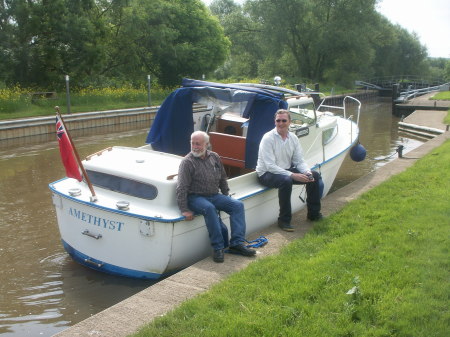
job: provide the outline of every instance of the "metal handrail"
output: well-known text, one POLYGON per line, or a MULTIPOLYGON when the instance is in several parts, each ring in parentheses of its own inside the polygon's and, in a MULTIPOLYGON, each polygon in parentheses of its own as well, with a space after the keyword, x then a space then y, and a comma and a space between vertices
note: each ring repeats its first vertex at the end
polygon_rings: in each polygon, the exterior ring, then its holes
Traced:
POLYGON ((345 96, 343 100, 343 104, 341 107, 322 104, 325 102, 325 99, 323 100, 317 109, 319 112, 322 107, 336 109, 343 110, 343 114, 345 119, 347 118, 346 115, 346 100, 348 99, 356 101, 356 102, 358 105, 357 121, 356 122, 357 126, 359 124, 359 120, 361 107, 361 102, 357 99, 351 96, 345 96))
POLYGON ((450 82, 438 86, 430 87, 419 89, 405 91, 400 94, 398 98, 395 99, 396 102, 405 102, 412 98, 426 94, 432 92, 444 90, 444 89, 449 87, 450 83, 450 82))

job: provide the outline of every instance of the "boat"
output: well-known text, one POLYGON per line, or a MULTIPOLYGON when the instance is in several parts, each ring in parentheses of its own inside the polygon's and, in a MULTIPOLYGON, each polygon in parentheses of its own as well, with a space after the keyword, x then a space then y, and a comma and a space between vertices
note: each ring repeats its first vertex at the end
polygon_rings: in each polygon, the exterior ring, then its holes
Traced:
MULTIPOLYGON (((248 236, 275 223, 278 215, 278 195, 276 190, 265 187, 258 182, 255 170, 259 143, 264 133, 274 128, 274 113, 280 108, 289 109, 292 121, 290 128, 299 138, 307 161, 312 169, 320 171, 323 182, 323 197, 327 194, 347 153, 358 144, 359 134, 358 126, 361 103, 348 95, 338 107, 327 105, 318 93, 296 91, 275 86, 252 84, 226 84, 184 79, 181 87, 172 92, 161 105, 150 128, 145 144, 140 147, 113 146, 88 156, 81 163, 87 177, 79 180, 66 177, 49 184, 63 247, 73 259, 85 266, 107 273, 129 277, 148 279, 158 279, 177 272, 210 255, 211 247, 203 216, 197 216, 191 221, 185 221, 178 208, 175 195, 178 169, 181 160, 190 150, 190 134, 197 129, 209 133, 212 150, 219 154, 227 172, 232 197, 244 201, 248 236), (349 110, 358 116, 355 121, 349 110), (93 198, 92 186, 96 190, 93 198)), ((303 208, 306 191, 303 185, 294 185, 292 196, 293 213, 303 208)), ((222 220, 229 230, 228 214, 221 214, 222 220)))

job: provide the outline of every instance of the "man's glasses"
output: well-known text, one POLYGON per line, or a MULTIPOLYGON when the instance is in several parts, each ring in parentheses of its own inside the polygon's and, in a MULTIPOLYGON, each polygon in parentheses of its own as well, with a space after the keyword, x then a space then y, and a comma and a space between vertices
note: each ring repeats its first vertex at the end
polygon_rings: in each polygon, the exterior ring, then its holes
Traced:
POLYGON ((289 120, 283 119, 277 119, 276 122, 278 123, 282 122, 285 123, 289 120))

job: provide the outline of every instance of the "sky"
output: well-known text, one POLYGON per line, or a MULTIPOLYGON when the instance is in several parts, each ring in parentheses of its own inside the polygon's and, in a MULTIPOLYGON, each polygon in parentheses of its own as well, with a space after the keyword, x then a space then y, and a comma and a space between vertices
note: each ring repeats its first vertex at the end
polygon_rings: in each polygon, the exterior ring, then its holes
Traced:
MULTIPOLYGON (((430 57, 439 57, 450 58, 450 0, 380 0, 376 8, 383 15, 393 24, 398 24, 411 33, 415 32, 418 36, 421 44, 426 46, 430 57)), ((202 0, 205 4, 209 5, 213 0, 202 0)), ((237 3, 242 3, 246 0, 233 0, 237 3)))
POLYGON ((418 36, 421 43, 426 46, 430 57, 441 57, 450 58, 450 0, 381 0, 377 7, 378 11, 388 19, 392 24, 398 24, 409 31, 410 33, 415 32, 418 36))

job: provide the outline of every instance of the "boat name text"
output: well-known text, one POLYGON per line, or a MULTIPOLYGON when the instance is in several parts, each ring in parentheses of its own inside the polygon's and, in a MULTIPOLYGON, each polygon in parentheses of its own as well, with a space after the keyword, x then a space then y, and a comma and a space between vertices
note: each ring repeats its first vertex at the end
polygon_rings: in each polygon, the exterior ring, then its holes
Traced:
POLYGON ((122 227, 124 226, 124 222, 121 222, 102 218, 92 215, 76 209, 72 208, 69 209, 69 214, 74 217, 80 220, 93 225, 107 229, 121 231, 122 227))

